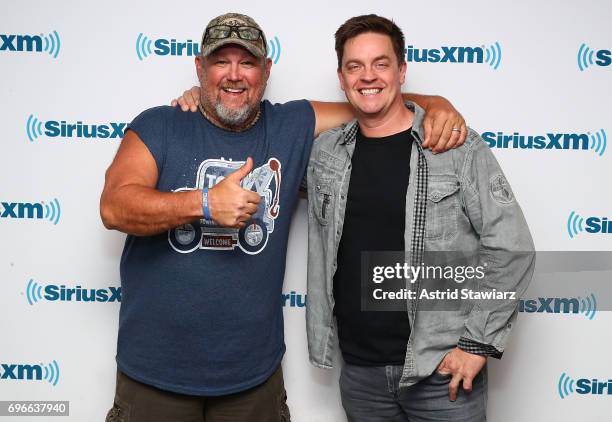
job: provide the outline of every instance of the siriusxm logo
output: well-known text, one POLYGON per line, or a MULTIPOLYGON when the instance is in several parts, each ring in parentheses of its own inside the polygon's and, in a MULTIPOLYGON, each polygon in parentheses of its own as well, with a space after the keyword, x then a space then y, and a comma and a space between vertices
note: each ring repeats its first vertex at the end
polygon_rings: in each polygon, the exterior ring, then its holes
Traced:
POLYGON ((45 381, 47 381, 55 387, 59 381, 60 373, 59 365, 55 359, 50 364, 14 364, 0 363, 0 381, 9 380, 45 381))
POLYGON ((81 120, 74 123, 68 123, 63 120, 59 121, 53 120, 43 121, 31 114, 26 121, 26 134, 30 142, 33 142, 44 135, 49 138, 87 138, 106 139, 122 139, 128 124, 124 122, 112 122, 101 124, 84 124, 81 120))
MULTIPOLYGON (((139 33, 136 39, 136 53, 139 60, 141 61, 152 55, 163 56, 196 56, 200 54, 200 44, 190 39, 183 41, 178 41, 174 38, 170 39, 161 38, 153 39, 142 33, 139 33)), ((268 57, 276 64, 280 58, 281 50, 281 46, 278 38, 275 36, 268 41, 268 57)))
POLYGON ((585 218, 581 217, 578 213, 571 211, 567 221, 566 228, 570 238, 574 238, 579 234, 584 232, 592 234, 612 234, 612 222, 606 217, 597 217, 593 216, 585 218))
POLYGON ((612 51, 605 49, 596 50, 589 48, 584 42, 579 48, 577 58, 577 63, 580 71, 583 71, 589 67, 595 65, 603 67, 611 66, 612 62, 612 51))
POLYGON ((406 51, 406 58, 407 62, 448 63, 466 63, 487 64, 497 71, 501 62, 502 53, 500 43, 496 42, 488 47, 483 45, 474 47, 456 46, 443 46, 439 48, 428 48, 420 49, 408 44, 406 51))
POLYGON ((281 54, 281 47, 279 39, 275 36, 274 36, 269 40, 268 41, 268 58, 270 58, 273 62, 275 65, 278 62, 281 54))
POLYGON ((151 39, 142 33, 139 33, 136 40, 136 52, 138 57, 141 61, 150 55, 154 54, 160 56, 195 56, 200 54, 200 48, 199 43, 195 42, 190 39, 184 42, 179 42, 175 39, 168 40, 168 39, 161 38, 154 40, 151 39))
POLYGON ((62 285, 49 284, 45 286, 41 285, 31 279, 27 282, 26 291, 26 298, 29 304, 33 305, 40 301, 44 300, 54 302, 101 302, 105 303, 116 302, 121 302, 121 287, 112 287, 95 289, 91 288, 88 289, 78 285, 74 287, 69 287, 62 285))
POLYGON ((563 298, 555 297, 539 297, 536 299, 523 299, 519 301, 519 312, 531 313, 580 314, 584 315, 587 319, 592 320, 595 316, 597 309, 597 303, 595 295, 592 293, 584 298, 578 297, 563 298))
POLYGON ((570 377, 564 372, 560 376, 558 383, 558 393, 561 399, 565 399, 569 395, 574 393, 582 395, 612 395, 612 378, 605 381, 601 381, 596 378, 589 379, 585 378, 578 379, 576 380, 570 377))
POLYGON ((0 202, 0 218, 23 219, 44 219, 48 220, 55 225, 57 225, 60 219, 61 213, 60 203, 56 197, 47 203, 43 201, 35 203, 11 202, 0 202))
POLYGON ((0 51, 15 52, 46 52, 54 58, 57 58, 60 51, 61 41, 57 31, 54 30, 47 35, 42 34, 36 35, 2 34, 0 34, 0 51))
POLYGON ((282 301, 283 307, 290 307, 294 308, 296 307, 301 308, 306 306, 307 298, 307 294, 299 294, 294 291, 289 292, 291 293, 286 294, 282 294, 282 301))
POLYGON ((597 155, 601 157, 607 149, 607 138, 605 130, 601 129, 592 134, 591 132, 581 133, 547 133, 543 135, 524 135, 517 132, 510 134, 489 131, 481 133, 483 138, 491 148, 508 149, 544 149, 548 150, 552 149, 559 150, 591 150, 597 155))

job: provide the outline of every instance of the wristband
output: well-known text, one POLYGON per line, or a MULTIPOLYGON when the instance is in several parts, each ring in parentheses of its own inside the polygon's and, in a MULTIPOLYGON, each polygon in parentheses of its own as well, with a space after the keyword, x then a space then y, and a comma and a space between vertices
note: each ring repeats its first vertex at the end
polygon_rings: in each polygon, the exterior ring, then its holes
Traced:
POLYGON ((209 220, 211 220, 210 211, 209 209, 208 198, 209 189, 210 188, 206 187, 202 189, 202 206, 204 219, 209 220))

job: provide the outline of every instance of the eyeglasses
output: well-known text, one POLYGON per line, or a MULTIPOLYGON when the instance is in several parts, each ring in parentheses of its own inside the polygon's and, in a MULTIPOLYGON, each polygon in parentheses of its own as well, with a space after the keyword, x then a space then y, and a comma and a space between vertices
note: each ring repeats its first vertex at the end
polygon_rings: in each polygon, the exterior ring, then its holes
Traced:
POLYGON ((213 39, 222 39, 229 38, 234 31, 237 34, 239 38, 243 40, 254 41, 262 38, 262 31, 256 28, 247 26, 238 26, 220 25, 207 28, 204 40, 213 39))

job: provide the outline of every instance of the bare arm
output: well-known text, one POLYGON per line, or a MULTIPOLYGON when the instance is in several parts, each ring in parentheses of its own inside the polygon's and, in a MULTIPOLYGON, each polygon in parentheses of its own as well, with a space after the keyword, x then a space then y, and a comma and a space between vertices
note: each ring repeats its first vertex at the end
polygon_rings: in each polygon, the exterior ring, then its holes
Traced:
MULTIPOLYGON (((155 189, 158 178, 157 166, 151 153, 136 133, 128 129, 113 162, 107 171, 105 184, 100 203, 100 212, 105 228, 118 230, 129 234, 146 236, 160 233, 203 217, 202 200, 202 190, 192 190, 181 192, 162 192, 155 189)), ((249 158, 245 164, 209 190, 209 208, 211 216, 215 223, 227 227, 243 227, 257 210, 261 198, 257 193, 241 188, 241 181, 252 169, 253 161, 249 158)))
MULTIPOLYGON (((431 144, 435 152, 445 151, 455 146, 459 146, 464 143, 467 133, 467 129, 464 119, 445 97, 406 93, 402 95, 405 100, 413 101, 427 112, 424 120, 425 138, 423 146, 427 147, 431 144), (461 131, 452 131, 452 128, 456 128, 461 131)), ((329 129, 334 128, 351 120, 355 117, 353 110, 349 103, 337 102, 323 102, 311 101, 316 117, 315 137, 329 129)))
POLYGON ((161 192, 155 189, 158 178, 157 166, 153 157, 148 149, 136 133, 128 129, 113 162, 106 173, 105 185, 100 202, 100 212, 105 228, 118 230, 125 233, 136 235, 154 235, 202 217, 201 194, 200 190, 173 193, 169 192, 161 192))
MULTIPOLYGON (((425 110, 424 126, 425 138, 423 146, 435 152, 442 152, 463 144, 467 135, 467 129, 465 121, 462 116, 445 97, 406 93, 402 95, 405 100, 413 101, 425 110)), ((311 101, 315 114, 316 121, 315 128, 315 137, 327 130, 338 126, 351 120, 355 117, 352 108, 349 103, 341 102, 327 102, 311 101)), ((195 112, 199 103, 200 93, 200 87, 195 86, 184 92, 182 96, 172 101, 171 105, 175 106, 179 105, 183 111, 190 111, 195 112)))
MULTIPOLYGON (((355 116, 352 108, 348 102, 330 102, 310 101, 315 113, 316 123, 314 137, 327 130, 334 128, 353 119, 355 116)), ((198 106, 200 102, 200 86, 193 86, 192 88, 185 91, 182 96, 171 101, 171 106, 180 106, 183 111, 189 111, 194 112, 198 110, 198 106)))
POLYGON ((337 127, 355 118, 353 109, 349 103, 345 102, 328 102, 310 101, 315 113, 315 120, 316 120, 314 137, 316 137, 324 131, 337 127))

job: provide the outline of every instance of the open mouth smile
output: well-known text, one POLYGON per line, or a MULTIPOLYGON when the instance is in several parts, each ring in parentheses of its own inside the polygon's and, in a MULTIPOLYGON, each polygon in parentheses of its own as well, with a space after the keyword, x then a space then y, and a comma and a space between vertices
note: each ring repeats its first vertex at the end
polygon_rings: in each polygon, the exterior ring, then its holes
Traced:
POLYGON ((379 94, 382 90, 382 88, 365 88, 361 89, 358 89, 358 92, 363 96, 369 96, 379 94))
POLYGON ((226 87, 222 88, 223 91, 230 94, 241 94, 246 91, 246 88, 229 88, 226 87))

